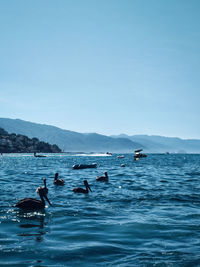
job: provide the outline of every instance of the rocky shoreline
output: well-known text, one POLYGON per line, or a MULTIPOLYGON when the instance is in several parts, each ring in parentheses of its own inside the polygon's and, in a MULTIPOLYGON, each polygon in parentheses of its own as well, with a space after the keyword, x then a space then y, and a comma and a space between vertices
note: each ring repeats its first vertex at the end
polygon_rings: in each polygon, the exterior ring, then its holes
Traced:
POLYGON ((41 152, 46 153, 58 153, 62 152, 60 148, 56 145, 51 145, 48 143, 41 141, 40 142, 38 138, 33 138, 31 139, 25 135, 17 134, 14 133, 10 134, 2 128, 0 128, 0 153, 32 153, 37 152, 37 153, 41 152))

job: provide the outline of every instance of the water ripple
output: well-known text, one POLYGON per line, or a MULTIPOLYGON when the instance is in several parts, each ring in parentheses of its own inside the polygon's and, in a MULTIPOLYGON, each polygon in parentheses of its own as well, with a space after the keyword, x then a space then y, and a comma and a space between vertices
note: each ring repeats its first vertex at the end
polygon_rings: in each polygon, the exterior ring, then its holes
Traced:
POLYGON ((164 155, 153 154, 144 159, 133 161, 133 155, 125 154, 125 158, 118 160, 117 155, 107 156, 100 154, 55 154, 39 160, 28 154, 9 154, 0 158, 0 179, 1 187, 0 210, 0 266, 75 266, 79 265, 84 266, 198 266, 200 262, 199 252, 200 244, 200 187, 199 183, 200 173, 200 155, 180 155, 176 154, 164 155), (27 197, 39 198, 35 192, 36 188, 43 185, 42 177, 46 177, 49 190, 48 196, 54 206, 47 206, 45 211, 33 212, 26 212, 16 209, 14 205, 20 199, 27 197), (75 187, 83 187, 83 179, 88 180, 92 190, 88 195, 74 194, 72 190, 75 187), (72 170, 74 164, 88 164, 96 161, 98 167, 94 169, 72 170), (61 178, 65 179, 65 186, 61 187, 54 186, 53 181, 55 172, 59 172, 61 178), (102 175, 107 170, 109 178, 109 183, 101 183, 96 181, 97 176, 102 175), (125 164, 125 168, 121 168, 121 163, 125 164))

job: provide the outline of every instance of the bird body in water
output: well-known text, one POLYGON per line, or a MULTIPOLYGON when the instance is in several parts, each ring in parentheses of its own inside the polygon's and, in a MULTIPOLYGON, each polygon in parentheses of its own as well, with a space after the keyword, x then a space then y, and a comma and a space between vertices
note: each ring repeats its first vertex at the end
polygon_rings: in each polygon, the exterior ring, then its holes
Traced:
POLYGON ((88 180, 84 180, 84 184, 86 188, 87 189, 79 188, 81 187, 75 188, 74 187, 73 192, 77 193, 81 193, 88 194, 89 190, 92 192, 92 191, 87 181, 88 180))
POLYGON ((95 179, 98 181, 108 182, 108 176, 107 172, 103 173, 106 175, 104 176, 100 176, 95 179))
POLYGON ((58 179, 58 175, 60 174, 56 173, 55 175, 54 182, 55 185, 62 185, 63 187, 64 183, 64 180, 62 179, 58 179))
POLYGON ((49 205, 52 205, 47 196, 48 192, 48 188, 46 186, 46 179, 43 179, 44 183, 44 187, 38 187, 36 191, 40 196, 41 200, 36 199, 32 198, 26 198, 19 201, 15 206, 22 209, 29 210, 36 210, 45 208, 45 203, 44 198, 48 201, 49 205))

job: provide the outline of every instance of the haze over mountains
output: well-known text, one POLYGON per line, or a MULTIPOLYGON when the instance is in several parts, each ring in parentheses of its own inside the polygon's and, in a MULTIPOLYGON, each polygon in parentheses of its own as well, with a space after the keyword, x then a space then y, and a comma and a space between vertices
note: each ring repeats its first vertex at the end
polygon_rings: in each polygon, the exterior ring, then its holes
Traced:
POLYGON ((136 135, 130 136, 123 134, 114 136, 111 137, 115 137, 119 138, 120 137, 127 138, 134 141, 139 143, 142 144, 145 149, 146 152, 153 153, 163 153, 167 152, 174 153, 200 153, 200 140, 198 139, 187 139, 187 140, 175 137, 168 137, 152 135, 153 136, 145 135, 136 135))
POLYGON ((86 134, 61 129, 57 127, 48 125, 34 123, 17 119, 0 118, 0 127, 1 127, 10 133, 14 133, 26 135, 31 138, 36 137, 43 141, 47 142, 51 144, 56 144, 65 152, 108 152, 132 152, 139 147, 143 146, 126 138, 114 138, 94 133, 90 133, 86 134))
POLYGON ((61 129, 57 127, 48 125, 29 122, 18 119, 0 118, 0 127, 11 133, 21 134, 26 135, 31 138, 36 137, 43 141, 47 142, 51 144, 56 144, 65 152, 108 152, 125 153, 132 152, 137 149, 143 148, 145 152, 150 153, 163 153, 167 152, 178 153, 200 153, 200 140, 185 140, 178 138, 172 138, 159 136, 137 135, 129 136, 124 134, 112 136, 108 136, 102 135, 95 133, 80 133, 72 131, 66 130, 61 129))

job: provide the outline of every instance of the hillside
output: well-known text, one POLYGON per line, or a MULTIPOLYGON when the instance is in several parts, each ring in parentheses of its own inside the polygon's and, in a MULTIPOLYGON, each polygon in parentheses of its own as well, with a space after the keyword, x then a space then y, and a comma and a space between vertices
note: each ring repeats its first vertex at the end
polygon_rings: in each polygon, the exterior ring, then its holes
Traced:
POLYGON ((120 134, 122 135, 112 136, 118 138, 120 137, 127 138, 133 141, 133 142, 137 142, 143 144, 144 147, 146 152, 159 153, 169 152, 172 153, 200 153, 200 140, 187 139, 183 139, 175 137, 165 137, 161 136, 137 135, 129 136, 124 134, 120 134))
POLYGON ((33 138, 31 139, 26 136, 20 134, 16 135, 15 133, 10 134, 6 131, 4 129, 0 128, 0 153, 32 153, 37 152, 54 153, 61 152, 61 151, 57 145, 51 145, 47 143, 43 142, 40 142, 37 138, 33 138))
POLYGON ((20 134, 26 135, 31 138, 36 137, 43 141, 47 142, 51 144, 56 144, 63 150, 61 151, 70 152, 80 151, 87 152, 119 152, 117 153, 126 152, 132 152, 136 149, 145 147, 142 144, 132 141, 126 138, 114 138, 94 133, 85 134, 61 129, 57 127, 48 125, 34 123, 18 119, 14 119, 0 118, 0 126, 10 133, 14 132, 20 134))
POLYGON ((150 153, 163 153, 167 152, 174 153, 200 153, 200 140, 184 139, 159 136, 139 135, 135 135, 129 136, 124 134, 112 136, 108 136, 102 135, 95 133, 91 133, 85 134, 67 130, 64 130, 54 126, 47 125, 34 123, 18 119, 14 119, 0 118, 0 127, 4 128, 9 133, 14 133, 28 136, 30 138, 36 137, 42 141, 58 145, 63 151, 68 152, 114 152, 119 153, 132 152, 136 149, 143 148, 145 152, 150 153))

